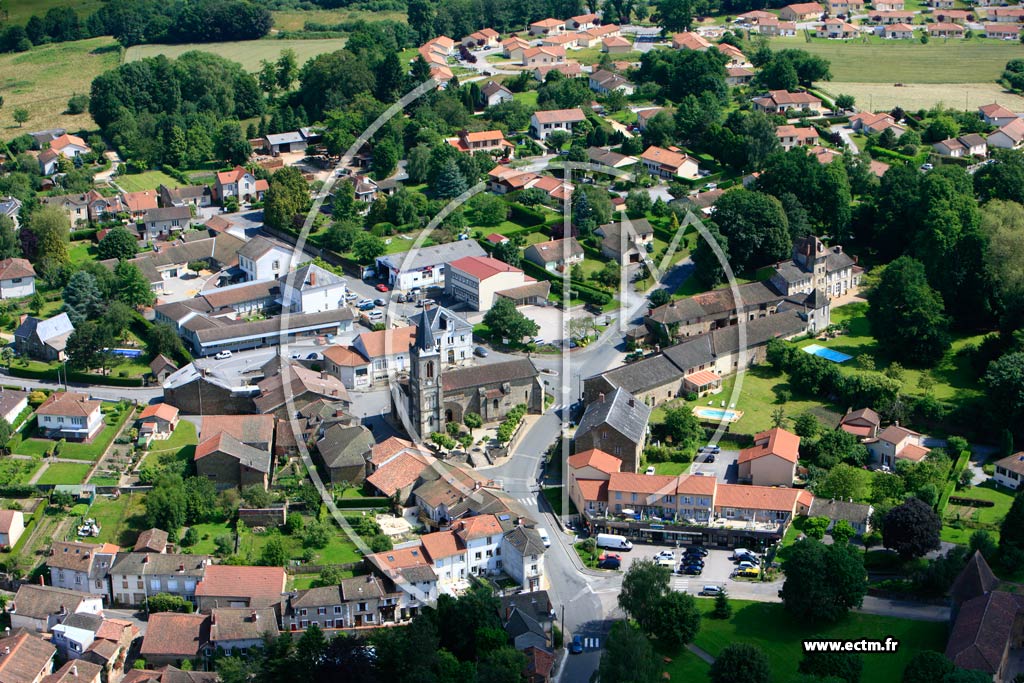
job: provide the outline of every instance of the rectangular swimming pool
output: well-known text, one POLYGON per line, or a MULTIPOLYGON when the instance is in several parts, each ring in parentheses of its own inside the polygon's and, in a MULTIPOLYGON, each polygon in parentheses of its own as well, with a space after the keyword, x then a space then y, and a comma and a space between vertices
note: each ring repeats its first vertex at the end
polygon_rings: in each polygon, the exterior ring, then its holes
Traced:
POLYGON ((813 344, 803 347, 803 351, 826 359, 836 363, 842 363, 851 359, 852 356, 827 348, 817 344, 813 344))
POLYGON ((698 418, 704 420, 720 422, 735 422, 741 418, 743 414, 742 411, 709 407, 695 407, 692 412, 698 418))

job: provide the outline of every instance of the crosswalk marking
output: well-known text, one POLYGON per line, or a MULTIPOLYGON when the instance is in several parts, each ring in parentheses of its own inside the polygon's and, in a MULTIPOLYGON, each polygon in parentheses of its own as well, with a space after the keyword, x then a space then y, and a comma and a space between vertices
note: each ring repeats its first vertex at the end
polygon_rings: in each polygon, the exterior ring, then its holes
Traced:
POLYGON ((519 498, 515 499, 521 504, 529 506, 536 503, 536 499, 531 497, 526 498, 519 498))
POLYGON ((681 592, 688 592, 690 582, 689 578, 678 577, 674 577, 672 582, 674 590, 681 592))
POLYGON ((600 642, 599 638, 593 637, 584 638, 584 646, 588 648, 592 648, 596 649, 599 648, 599 644, 600 642))

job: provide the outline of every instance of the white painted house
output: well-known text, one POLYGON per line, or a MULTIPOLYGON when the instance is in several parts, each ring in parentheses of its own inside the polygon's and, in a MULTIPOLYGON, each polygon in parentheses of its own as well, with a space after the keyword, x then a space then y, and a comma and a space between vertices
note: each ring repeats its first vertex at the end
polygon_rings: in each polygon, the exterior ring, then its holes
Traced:
POLYGON ((563 131, 571 133, 574 125, 585 120, 585 116, 582 110, 578 108, 535 112, 531 117, 530 132, 533 137, 543 141, 552 133, 556 131, 563 131))
POLYGON ((294 273, 281 276, 282 296, 282 306, 293 312, 311 313, 338 309, 345 305, 344 299, 347 289, 345 280, 333 273, 319 266, 310 263, 303 266, 294 273))
POLYGON ((23 512, 16 510, 0 510, 0 547, 4 547, 11 548, 18 542, 25 529, 23 512))
POLYGON ((1008 488, 1015 490, 1019 489, 1024 481, 1024 452, 1018 452, 994 462, 995 470, 993 478, 997 483, 1008 488))
POLYGON ((75 441, 83 441, 94 437, 103 428, 103 418, 100 400, 92 400, 85 394, 70 392, 54 392, 36 410, 38 428, 48 438, 75 441))
POLYGON ((143 217, 143 222, 145 229, 145 236, 147 240, 166 239, 188 228, 192 219, 192 214, 189 206, 178 207, 172 206, 163 208, 152 208, 145 211, 143 217))
POLYGON ((109 583, 108 574, 119 548, 111 544, 90 544, 79 542, 54 541, 46 561, 50 574, 51 584, 56 587, 107 597, 109 593, 109 583))
POLYGON ((35 291, 35 280, 36 274, 32 265, 28 260, 21 258, 7 258, 0 261, 0 299, 10 299, 31 296, 35 291))
POLYGON ((289 271, 292 255, 291 251, 263 237, 256 237, 245 244, 238 252, 239 267, 244 272, 246 281, 277 279, 289 271))
POLYGON ((12 629, 24 628, 31 632, 48 632, 57 624, 62 622, 68 615, 81 613, 92 614, 102 614, 102 599, 98 596, 44 585, 24 584, 19 589, 14 599, 7 603, 7 610, 10 616, 12 629))

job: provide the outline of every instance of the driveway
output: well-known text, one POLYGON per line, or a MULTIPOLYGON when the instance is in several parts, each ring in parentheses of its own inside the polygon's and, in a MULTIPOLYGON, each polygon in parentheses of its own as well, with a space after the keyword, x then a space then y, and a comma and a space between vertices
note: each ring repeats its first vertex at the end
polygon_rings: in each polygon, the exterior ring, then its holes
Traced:
POLYGON ((690 473, 716 477, 720 483, 733 484, 738 481, 738 459, 739 451, 733 451, 724 450, 715 456, 715 461, 711 463, 705 462, 703 454, 698 454, 697 458, 691 466, 690 473))
POLYGON ((845 146, 855 155, 859 154, 859 149, 853 140, 851 130, 847 127, 841 124, 830 126, 830 131, 837 133, 841 138, 845 146))

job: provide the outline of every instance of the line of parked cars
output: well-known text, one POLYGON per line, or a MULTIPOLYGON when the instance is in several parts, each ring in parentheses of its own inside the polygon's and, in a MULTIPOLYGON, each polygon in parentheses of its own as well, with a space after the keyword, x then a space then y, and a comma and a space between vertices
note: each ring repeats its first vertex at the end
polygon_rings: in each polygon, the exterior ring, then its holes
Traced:
POLYGON ((752 551, 742 548, 735 549, 731 558, 736 565, 734 576, 752 578, 756 578, 760 576, 761 566, 761 561, 757 554, 752 551))
POLYGON ((704 558, 709 554, 708 550, 702 546, 688 546, 684 552, 681 563, 677 571, 681 574, 695 576, 700 576, 704 570, 705 564, 704 558))

